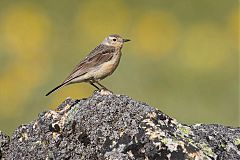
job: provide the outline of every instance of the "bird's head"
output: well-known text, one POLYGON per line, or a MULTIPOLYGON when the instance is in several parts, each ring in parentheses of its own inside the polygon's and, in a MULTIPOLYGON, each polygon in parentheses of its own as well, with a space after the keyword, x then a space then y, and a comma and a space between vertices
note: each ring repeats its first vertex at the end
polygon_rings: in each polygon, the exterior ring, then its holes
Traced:
POLYGON ((118 47, 122 47, 124 43, 130 41, 129 39, 125 39, 120 36, 116 34, 112 34, 114 35, 108 35, 110 36, 106 37, 102 43, 102 44, 110 46, 118 47))

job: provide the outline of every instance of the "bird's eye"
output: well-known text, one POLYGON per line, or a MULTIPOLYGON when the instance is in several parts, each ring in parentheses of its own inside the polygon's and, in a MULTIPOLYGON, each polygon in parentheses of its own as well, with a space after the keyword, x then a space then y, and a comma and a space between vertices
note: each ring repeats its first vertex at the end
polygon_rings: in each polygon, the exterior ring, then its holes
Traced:
POLYGON ((113 40, 114 41, 116 41, 115 37, 113 40))

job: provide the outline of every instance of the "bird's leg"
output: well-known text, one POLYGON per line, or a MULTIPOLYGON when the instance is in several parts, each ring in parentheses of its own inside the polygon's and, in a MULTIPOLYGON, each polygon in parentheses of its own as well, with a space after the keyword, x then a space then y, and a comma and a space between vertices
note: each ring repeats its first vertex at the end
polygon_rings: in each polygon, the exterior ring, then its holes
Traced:
POLYGON ((101 89, 97 86, 91 81, 88 82, 97 89, 99 90, 101 89))
POLYGON ((101 95, 109 95, 113 94, 113 92, 109 90, 104 86, 97 81, 94 83, 96 83, 103 88, 102 89, 100 92, 101 95))
POLYGON ((97 81, 96 82, 97 84, 103 88, 103 89, 108 90, 108 89, 97 81))

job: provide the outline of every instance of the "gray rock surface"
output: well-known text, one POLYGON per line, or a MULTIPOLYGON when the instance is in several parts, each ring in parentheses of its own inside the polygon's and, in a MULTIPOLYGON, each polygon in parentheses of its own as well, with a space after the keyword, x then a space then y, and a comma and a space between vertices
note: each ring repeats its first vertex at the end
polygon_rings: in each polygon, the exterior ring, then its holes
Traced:
POLYGON ((0 159, 5 159, 7 158, 9 149, 10 137, 5 134, 4 133, 0 131, 0 159))
POLYGON ((92 160, 96 159, 137 160, 171 159, 172 160, 195 159, 240 159, 240 128, 225 127, 220 125, 207 125, 199 124, 190 126, 182 124, 158 110, 142 102, 137 101, 123 95, 102 95, 96 91, 91 98, 77 100, 67 99, 54 111, 47 111, 39 114, 38 118, 30 123, 17 128, 9 141, 9 137, 0 132, 0 155, 2 159, 81 159, 92 160))

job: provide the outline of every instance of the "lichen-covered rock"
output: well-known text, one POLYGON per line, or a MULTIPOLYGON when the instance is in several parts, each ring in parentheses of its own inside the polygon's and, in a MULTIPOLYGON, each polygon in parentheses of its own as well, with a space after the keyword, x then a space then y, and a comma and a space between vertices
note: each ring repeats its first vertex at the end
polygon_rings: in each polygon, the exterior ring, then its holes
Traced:
POLYGON ((6 159, 6 158, 8 155, 9 147, 10 137, 5 134, 4 133, 0 131, 0 159, 2 160, 6 159))
POLYGON ((71 99, 67 99, 54 111, 49 111, 39 114, 38 119, 26 125, 22 125, 16 129, 9 144, 9 153, 6 159, 85 159, 83 160, 106 159, 126 160, 163 159, 181 160, 186 159, 240 159, 239 149, 240 141, 240 128, 235 129, 216 125, 196 125, 190 126, 182 124, 158 110, 142 102, 136 101, 124 95, 102 95, 96 91, 92 97, 75 101, 71 99))
MULTIPOLYGON (((227 160, 231 160, 236 159, 240 160, 240 128, 236 128, 228 127, 223 126, 214 124, 215 125, 198 124, 196 125, 192 125, 191 128, 194 134, 194 141, 197 143, 203 144, 207 144, 211 147, 211 152, 214 152, 217 156, 218 159, 227 160)), ((210 148, 205 148, 203 145, 203 149, 208 150, 210 151, 210 148)))

